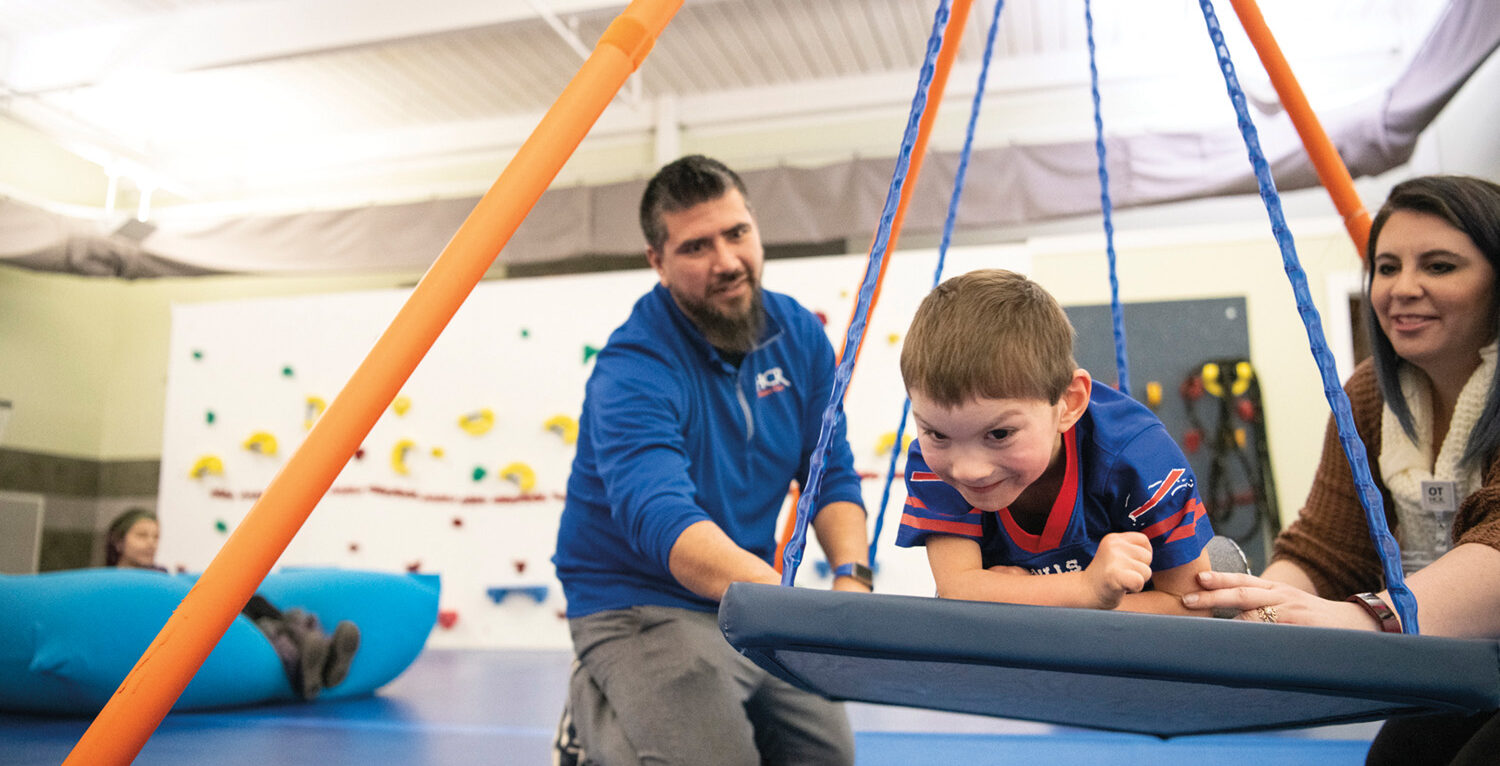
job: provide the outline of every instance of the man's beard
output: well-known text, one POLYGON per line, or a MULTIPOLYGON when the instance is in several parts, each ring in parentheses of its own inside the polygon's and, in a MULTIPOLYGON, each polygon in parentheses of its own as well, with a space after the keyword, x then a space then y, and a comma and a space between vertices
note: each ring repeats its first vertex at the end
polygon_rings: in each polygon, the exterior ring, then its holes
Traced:
POLYGON ((733 315, 727 314, 705 301, 697 301, 673 292, 674 296, 686 315, 697 325, 711 345, 719 349, 735 353, 748 353, 760 338, 765 326, 765 313, 761 290, 757 280, 747 273, 746 278, 750 291, 750 304, 744 311, 733 315))

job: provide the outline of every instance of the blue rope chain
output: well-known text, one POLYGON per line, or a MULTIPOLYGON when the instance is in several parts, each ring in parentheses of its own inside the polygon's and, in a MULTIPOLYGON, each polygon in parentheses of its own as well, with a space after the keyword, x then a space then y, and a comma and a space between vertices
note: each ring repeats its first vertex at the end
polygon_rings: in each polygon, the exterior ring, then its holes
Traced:
POLYGON ((1094 122, 1096 134, 1095 148, 1098 159, 1098 172, 1103 223, 1105 234, 1111 302, 1111 310, 1116 357, 1118 390, 1128 396, 1130 392, 1130 379, 1126 347, 1126 339, 1122 307, 1119 296, 1114 239, 1114 226, 1112 220, 1112 203, 1109 188, 1109 181, 1096 56, 1091 0, 1086 0, 1084 5, 1094 122))
POLYGON ((880 270, 879 265, 884 259, 901 189, 904 184, 919 127, 950 12, 949 0, 940 0, 935 16, 908 121, 863 281, 858 293, 854 314, 846 334, 843 354, 836 369, 829 403, 823 414, 818 441, 810 458, 808 481, 801 494, 797 505, 794 530, 787 542, 783 555, 782 585, 793 586, 805 545, 807 527, 821 487, 829 445, 838 420, 843 417, 843 402, 858 352, 880 270))
POLYGON ((1348 399, 1341 385, 1332 356, 1325 339, 1319 315, 1312 301, 1305 274, 1299 262, 1267 161, 1262 150, 1220 26, 1210 0, 1199 0, 1209 32, 1256 178, 1284 263, 1324 386, 1324 392, 1333 412, 1342 447, 1350 464, 1358 494, 1385 574, 1387 587, 1406 633, 1418 634, 1417 601, 1405 584, 1397 545, 1386 524, 1382 498, 1370 474, 1365 448, 1356 431, 1348 399))
MULTIPOLYGON (((980 71, 968 121, 965 140, 961 153, 944 225, 932 282, 933 289, 941 282, 947 251, 950 246, 960 200, 965 184, 965 180, 994 50, 1000 16, 1005 1, 997 0, 993 9, 980 71)), ((873 568, 876 558, 876 552, 890 498, 892 486, 903 447, 905 429, 911 401, 904 398, 900 417, 869 549, 869 561, 873 568)))

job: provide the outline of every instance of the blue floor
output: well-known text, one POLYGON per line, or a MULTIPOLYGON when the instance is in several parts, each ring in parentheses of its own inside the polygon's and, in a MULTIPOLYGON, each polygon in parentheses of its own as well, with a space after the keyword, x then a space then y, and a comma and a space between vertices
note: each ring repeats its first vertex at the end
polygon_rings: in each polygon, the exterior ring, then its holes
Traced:
MULTIPOLYGON (((372 698, 168 715, 135 762, 155 766, 362 766, 371 765, 550 764, 549 745, 560 707, 569 663, 568 652, 428 650, 403 675, 372 698)), ((890 766, 929 763, 999 764, 1046 763, 1183 766, 1222 764, 1349 766, 1361 765, 1375 724, 1334 727, 1303 732, 1182 738, 1164 741, 1150 737, 1055 728, 1045 725, 893 707, 851 704, 848 709, 856 733, 858 766, 890 766)), ((61 763, 91 721, 87 719, 48 718, 0 714, 0 766, 55 766, 61 763)))

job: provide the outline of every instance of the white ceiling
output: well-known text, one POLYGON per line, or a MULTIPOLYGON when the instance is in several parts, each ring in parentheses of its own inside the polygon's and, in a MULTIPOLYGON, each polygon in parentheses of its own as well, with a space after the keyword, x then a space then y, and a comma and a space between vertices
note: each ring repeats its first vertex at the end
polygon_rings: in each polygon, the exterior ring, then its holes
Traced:
MULTIPOLYGON (((242 214, 474 195, 488 187, 625 3, 592 0, 0 0, 0 116, 99 166, 97 183, 79 199, 49 201, 106 208, 110 172, 117 180, 115 205, 132 204, 140 189, 153 190, 153 216, 242 214)), ((895 154, 937 0, 688 0, 559 179, 565 183, 603 183, 646 176, 665 159, 690 150, 715 154, 741 168, 820 163, 895 154)), ((1190 130, 1227 121, 1224 93, 1197 0, 1096 0, 1093 8, 1107 128, 1116 134, 1190 130)), ((1009 0, 1004 7, 979 144, 1069 141, 1093 135, 1082 0, 1009 0)), ((1262 0, 1261 7, 1316 109, 1336 108, 1386 88, 1442 6, 1442 0, 1262 0)), ((993 0, 976 1, 933 147, 957 149, 977 74, 993 0)), ((1226 1, 1218 4, 1244 82, 1262 107, 1275 101, 1226 1)), ((14 171, 0 185, 42 203, 58 194, 14 171)))

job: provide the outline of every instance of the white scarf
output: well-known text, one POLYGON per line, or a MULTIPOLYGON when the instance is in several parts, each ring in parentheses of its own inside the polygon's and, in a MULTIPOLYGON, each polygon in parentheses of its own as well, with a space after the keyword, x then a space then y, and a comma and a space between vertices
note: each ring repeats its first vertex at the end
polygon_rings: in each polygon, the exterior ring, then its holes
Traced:
POLYGON ((1470 433, 1484 407, 1496 365, 1497 345, 1493 343, 1480 349, 1481 362, 1464 386, 1457 400, 1446 435, 1435 460, 1431 460, 1433 420, 1429 389, 1415 370, 1403 364, 1398 371, 1400 387, 1412 417, 1418 440, 1414 444, 1387 403, 1382 412, 1382 447, 1379 463, 1384 482, 1392 498, 1399 525, 1403 569, 1408 574, 1417 571, 1451 549, 1451 527, 1457 504, 1482 486, 1483 469, 1477 465, 1460 466, 1459 462, 1467 446, 1470 433), (1423 482, 1453 482, 1455 491, 1451 504, 1454 511, 1435 511, 1423 509, 1423 482))

